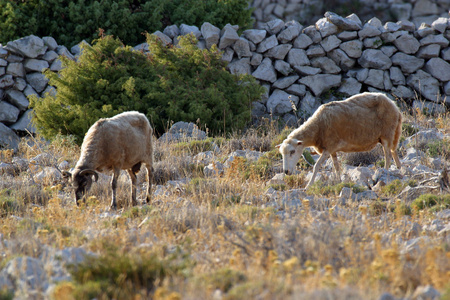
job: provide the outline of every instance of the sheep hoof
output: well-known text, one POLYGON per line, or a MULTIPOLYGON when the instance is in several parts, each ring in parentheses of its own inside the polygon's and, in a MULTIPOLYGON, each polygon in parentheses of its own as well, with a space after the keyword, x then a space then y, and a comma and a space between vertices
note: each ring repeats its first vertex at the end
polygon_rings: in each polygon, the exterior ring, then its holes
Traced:
POLYGON ((116 211, 117 209, 117 205, 111 205, 109 210, 112 211, 116 211))

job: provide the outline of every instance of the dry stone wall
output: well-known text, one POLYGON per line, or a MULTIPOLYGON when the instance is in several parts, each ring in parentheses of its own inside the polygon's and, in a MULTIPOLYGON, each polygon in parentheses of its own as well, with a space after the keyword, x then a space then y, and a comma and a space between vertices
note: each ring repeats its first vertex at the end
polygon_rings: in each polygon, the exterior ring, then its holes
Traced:
POLYGON ((322 17, 325 11, 330 10, 346 15, 352 12, 358 15, 362 21, 366 21, 375 16, 380 19, 383 23, 390 21, 396 22, 402 20, 410 20, 418 27, 424 22, 429 24, 440 17, 447 17, 450 7, 450 0, 414 0, 410 1, 398 0, 253 0, 251 5, 254 9, 253 14, 255 21, 255 28, 262 28, 266 22, 276 19, 281 19, 285 21, 296 20, 303 24, 312 24, 322 17))
MULTIPOLYGON (((296 125, 300 117, 309 117, 322 103, 339 99, 336 95, 345 97, 365 91, 380 91, 415 107, 433 112, 444 112, 450 102, 450 18, 438 18, 429 24, 423 23, 418 28, 411 21, 387 22, 383 24, 379 19, 373 18, 363 24, 357 15, 353 14, 345 18, 328 11, 325 16, 312 25, 306 27, 295 21, 285 22, 277 18, 264 24, 263 28, 246 30, 239 36, 237 26, 228 25, 221 29, 206 22, 200 27, 184 25, 179 26, 173 25, 154 33, 167 43, 177 44, 178 36, 192 33, 199 39, 198 47, 209 48, 215 43, 223 52, 223 59, 229 62, 228 68, 231 73, 238 74, 243 73, 252 74, 266 89, 266 94, 252 106, 254 117, 269 116, 276 117, 291 125, 296 125)), ((23 131, 35 132, 30 123, 30 111, 27 96, 34 94, 41 96, 48 92, 55 92, 41 71, 47 68, 58 73, 61 67, 59 56, 63 55, 75 60, 79 50, 78 45, 69 50, 50 37, 29 36, 0 47, 0 144, 16 149, 19 141, 17 133, 23 131)), ((146 51, 148 47, 145 43, 134 48, 146 51)))

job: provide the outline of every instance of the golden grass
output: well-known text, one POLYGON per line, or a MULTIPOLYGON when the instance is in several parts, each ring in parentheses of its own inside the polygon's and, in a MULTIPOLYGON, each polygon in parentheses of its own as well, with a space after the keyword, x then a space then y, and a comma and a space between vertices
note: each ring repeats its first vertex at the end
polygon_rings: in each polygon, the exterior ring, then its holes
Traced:
MULTIPOLYGON (((373 215, 365 205, 339 206, 335 195, 329 196, 330 205, 319 212, 310 209, 309 200, 302 199, 302 207, 272 208, 265 193, 269 169, 280 164, 279 157, 268 155, 269 163, 263 169, 238 158, 222 177, 205 178, 201 172, 202 166, 197 166, 186 157, 192 153, 190 147, 157 142, 155 152, 160 154, 157 159, 161 169, 172 166, 178 168, 173 173, 161 172, 159 183, 190 177, 189 183, 168 187, 164 193, 154 196, 152 204, 131 208, 125 206, 116 213, 108 213, 110 195, 109 182, 105 179, 94 185, 85 204, 76 208, 71 189, 66 184, 37 183, 29 179, 44 166, 36 165, 36 170, 24 172, 15 177, 3 177, 0 186, 0 201, 13 201, 16 205, 4 210, 0 223, 3 239, 17 241, 16 246, 5 248, 4 255, 0 257, 0 266, 4 266, 12 258, 22 255, 38 257, 44 244, 59 249, 69 247, 82 247, 97 254, 107 256, 113 244, 120 253, 140 253, 146 249, 162 261, 170 261, 179 271, 167 267, 167 275, 126 295, 130 299, 211 299, 214 295, 229 299, 299 299, 321 299, 330 294, 335 299, 377 299, 384 291, 399 297, 410 297, 417 286, 430 284, 442 292, 449 288, 450 276, 450 251, 443 239, 426 232, 417 232, 417 237, 429 237, 426 243, 420 244, 420 251, 402 254, 402 241, 411 238, 411 226, 406 226, 405 222, 415 222, 421 226, 429 224, 433 218, 433 212, 427 208, 408 217, 401 213, 388 210, 373 215)), ((24 141, 15 157, 29 159, 44 153, 50 156, 48 164, 55 165, 65 160, 73 167, 79 155, 79 148, 60 137, 57 141, 49 144, 34 137, 30 145, 24 141)), ((268 150, 268 141, 277 139, 278 132, 273 126, 252 130, 249 134, 222 141, 220 154, 223 159, 236 148, 236 139, 245 149, 268 150)), ((79 295, 82 283, 60 283, 54 294, 79 295)), ((121 175, 118 191, 119 207, 129 196, 127 175, 121 175)), ((303 176, 289 178, 288 189, 300 188, 305 183, 303 176)), ((447 116, 441 116, 437 123, 448 127, 447 116)), ((8 162, 12 159, 11 154, 1 152, 8 162)), ((314 199, 329 197, 319 194, 314 199)))

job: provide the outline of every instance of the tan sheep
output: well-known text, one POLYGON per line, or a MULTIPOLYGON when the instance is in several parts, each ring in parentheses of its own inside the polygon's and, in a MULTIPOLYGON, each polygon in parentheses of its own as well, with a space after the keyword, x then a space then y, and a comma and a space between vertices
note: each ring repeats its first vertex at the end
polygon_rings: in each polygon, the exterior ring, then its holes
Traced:
POLYGON ((297 163, 301 156, 305 147, 312 147, 320 156, 313 168, 313 174, 306 188, 313 184, 319 168, 331 155, 336 173, 339 177, 340 170, 336 155, 337 151, 346 152, 359 152, 372 150, 379 142, 383 147, 385 158, 385 168, 389 169, 392 155, 398 169, 402 167, 396 150, 402 130, 402 116, 396 104, 383 94, 367 92, 355 95, 345 100, 331 102, 320 106, 314 114, 303 124, 292 132, 278 147, 283 159, 283 169, 286 174, 292 174, 297 163))
POLYGON ((69 178, 75 190, 76 202, 78 206, 80 200, 90 188, 93 180, 97 181, 98 177, 97 172, 113 171, 113 176, 111 182, 112 194, 111 209, 117 209, 116 196, 117 180, 121 170, 127 170, 131 180, 131 204, 136 206, 136 175, 139 171, 143 162, 146 165, 147 171, 148 190, 146 192, 146 197, 147 203, 150 202, 151 190, 151 183, 153 176, 152 168, 153 164, 153 149, 152 140, 153 130, 148 120, 145 115, 138 112, 131 111, 119 114, 111 118, 101 119, 92 125, 86 134, 82 144, 80 157, 72 173, 66 171, 64 175, 69 178))

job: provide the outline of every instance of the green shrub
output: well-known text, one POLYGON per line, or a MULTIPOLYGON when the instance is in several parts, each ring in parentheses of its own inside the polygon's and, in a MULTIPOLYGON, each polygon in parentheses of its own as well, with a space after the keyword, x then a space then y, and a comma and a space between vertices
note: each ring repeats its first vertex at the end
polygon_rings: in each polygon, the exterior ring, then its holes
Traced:
POLYGON ((73 292, 76 299, 91 299, 95 298, 104 299, 129 299, 134 297, 138 293, 142 293, 147 296, 164 278, 174 276, 181 275, 184 270, 192 265, 187 255, 182 254, 177 252, 164 259, 160 259, 156 254, 146 251, 140 251, 136 253, 117 250, 115 246, 109 246, 105 253, 98 256, 87 256, 84 262, 76 265, 69 266, 69 271, 71 274, 74 282, 75 288, 73 292))
POLYGON ((203 280, 205 280, 211 284, 214 288, 219 289, 223 292, 227 292, 233 287, 239 284, 241 284, 247 281, 246 276, 242 272, 235 270, 227 268, 222 268, 211 274, 204 276, 203 280))
POLYGON ((221 54, 214 46, 211 51, 198 49, 196 45, 197 41, 192 35, 180 38, 179 43, 181 47, 163 46, 160 40, 152 35, 147 35, 151 56, 125 46, 117 39, 110 36, 104 36, 94 42, 94 46, 84 45, 82 54, 76 62, 62 57, 64 68, 57 74, 48 70, 44 73, 48 77, 50 85, 57 87, 56 95, 47 94, 42 98, 30 96, 30 104, 34 109, 33 122, 45 138, 51 139, 59 134, 75 136, 76 142, 80 144, 86 132, 94 122, 103 117, 110 117, 124 111, 135 110, 146 114, 158 134, 162 133, 170 121, 196 122, 216 133, 242 128, 251 118, 251 102, 260 98, 264 90, 251 75, 234 75, 225 70, 226 63, 221 59, 221 54))
POLYGON ((439 211, 441 210, 450 208, 450 195, 439 195, 427 194, 423 194, 417 198, 412 202, 411 207, 414 211, 425 210, 423 209, 430 208, 432 212, 433 211, 439 211))
POLYGON ((200 26, 206 21, 222 29, 227 23, 238 25, 242 29, 250 28, 252 24, 251 13, 248 0, 229 0, 225 1, 215 0, 141 0, 137 1, 123 0, 104 0, 100 1, 86 0, 71 1, 47 0, 14 1, 6 0, 0 0, 0 43, 5 43, 32 34, 39 36, 52 36, 61 44, 70 47, 84 40, 90 42, 97 37, 98 28, 103 28, 106 34, 118 37, 126 44, 134 46, 145 41, 144 32, 154 32, 174 24, 179 25, 184 24, 200 26))
POLYGON ((446 139, 442 140, 438 140, 427 144, 426 146, 426 150, 428 154, 432 157, 442 156, 443 158, 448 159, 450 158, 450 140, 446 139))

